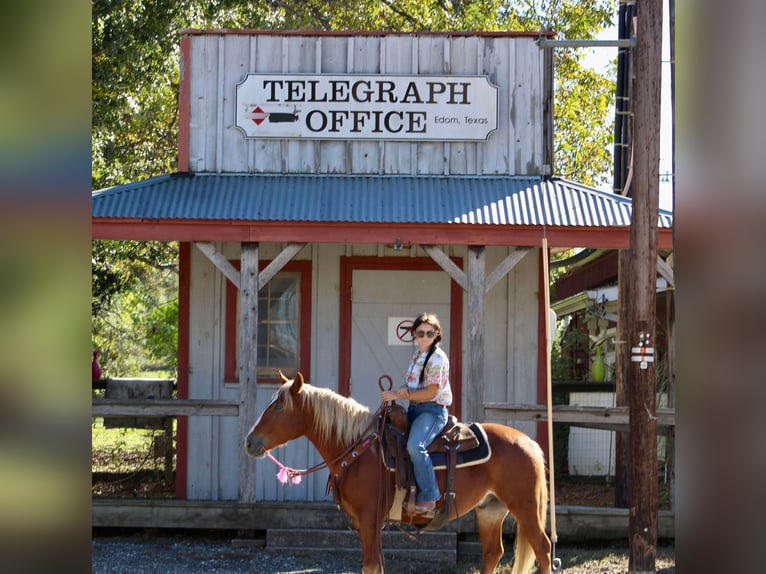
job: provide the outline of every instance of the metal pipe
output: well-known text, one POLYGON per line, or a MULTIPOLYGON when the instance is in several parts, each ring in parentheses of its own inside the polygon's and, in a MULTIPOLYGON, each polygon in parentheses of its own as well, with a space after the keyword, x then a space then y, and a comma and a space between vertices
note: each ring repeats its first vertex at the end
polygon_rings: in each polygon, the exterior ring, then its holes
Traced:
POLYGON ((637 44, 637 38, 634 37, 625 39, 609 40, 557 40, 541 37, 538 41, 541 48, 570 48, 593 47, 608 47, 635 48, 637 44))

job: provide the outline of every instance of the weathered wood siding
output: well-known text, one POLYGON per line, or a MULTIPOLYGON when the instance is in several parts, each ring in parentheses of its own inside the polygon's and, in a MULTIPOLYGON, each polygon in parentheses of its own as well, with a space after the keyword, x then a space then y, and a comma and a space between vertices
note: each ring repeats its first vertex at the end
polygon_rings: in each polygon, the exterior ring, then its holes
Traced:
POLYGON ((196 172, 292 173, 519 175, 539 175, 543 173, 544 155, 543 126, 543 52, 532 37, 451 36, 445 35, 315 36, 208 33, 190 36, 190 71, 189 169, 196 172), (484 143, 440 142, 314 141, 247 139, 235 124, 235 87, 248 73, 449 74, 487 75, 490 82, 498 87, 498 128, 484 143))
MULTIPOLYGON (((536 403, 537 365, 536 343, 538 254, 534 249, 487 295, 485 372, 487 376, 484 402, 507 402, 536 403)), ((197 248, 191 250, 191 288, 189 398, 238 401, 239 385, 224 382, 226 278, 197 248)), ((310 383, 338 390, 340 256, 389 256, 382 246, 310 244, 295 257, 312 261, 311 373, 307 373, 310 383)), ((189 422, 187 490, 189 500, 236 500, 238 496, 238 457, 243 441, 236 416, 191 416, 189 422)), ((256 499, 260 501, 325 501, 326 470, 305 477, 300 485, 282 486, 275 478, 277 468, 271 460, 263 459, 256 462, 256 499)), ((294 468, 306 468, 321 462, 314 447, 303 438, 275 452, 281 462, 294 468)), ((259 414, 272 398, 277 386, 272 384, 258 384, 256 400, 259 414)), ((487 248, 487 270, 488 274, 508 253, 508 248, 487 248)), ((215 247, 231 260, 240 259, 240 245, 235 243, 219 244, 215 247)), ((260 259, 267 261, 275 257, 284 246, 276 244, 260 244, 260 259)), ((461 246, 444 247, 449 256, 465 258, 468 248, 461 246)), ((452 336, 462 336, 464 353, 462 364, 466 365, 467 330, 465 319, 463 332, 452 336)), ((525 429, 534 436, 535 424, 527 422, 525 429)), ((411 256, 426 257, 425 252, 418 248, 411 256)), ((467 297, 464 297, 463 317, 467 312, 467 297)), ((463 372, 463 381, 469 380, 471 373, 463 372)), ((463 412, 466 399, 463 395, 463 412)))

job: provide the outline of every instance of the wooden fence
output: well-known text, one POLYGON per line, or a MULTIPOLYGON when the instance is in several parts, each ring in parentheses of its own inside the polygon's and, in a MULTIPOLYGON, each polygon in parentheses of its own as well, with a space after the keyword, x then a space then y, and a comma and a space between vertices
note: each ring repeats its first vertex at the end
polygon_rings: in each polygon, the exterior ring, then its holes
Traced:
MULTIPOLYGON (((343 515, 331 504, 262 503, 244 504, 234 501, 214 501, 94 499, 92 513, 93 526, 111 526, 176 528, 179 523, 192 528, 253 529, 288 527, 295 520, 304 525, 320 517, 319 521, 326 526, 337 523, 343 527, 348 526, 343 515)), ((239 416, 239 405, 237 401, 190 399, 114 399, 93 397, 92 402, 92 417, 138 416, 143 417, 214 416, 239 416)), ((628 509, 557 506, 556 511, 560 537, 572 540, 587 540, 622 539, 627 535, 628 509)), ((553 405, 552 410, 554 422, 591 428, 622 431, 628 429, 629 415, 627 407, 610 408, 563 405, 553 405)), ((529 421, 547 421, 547 407, 543 405, 524 405, 504 403, 485 403, 484 408, 485 419, 496 418, 529 421)), ((660 511, 659 537, 673 539, 675 526, 674 513, 670 511, 660 511)), ((657 423, 659 432, 666 433, 675 427, 675 409, 657 409, 657 423)), ((472 531, 473 523, 462 518, 458 526, 462 532, 472 531)), ((514 532, 511 520, 503 529, 509 533, 514 532)))

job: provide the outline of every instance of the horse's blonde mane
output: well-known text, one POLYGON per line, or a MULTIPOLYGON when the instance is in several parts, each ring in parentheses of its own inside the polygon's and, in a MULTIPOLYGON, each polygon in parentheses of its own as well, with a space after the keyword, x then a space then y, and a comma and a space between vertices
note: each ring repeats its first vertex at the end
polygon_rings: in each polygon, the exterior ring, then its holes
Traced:
MULTIPOLYGON (((304 408, 310 409, 313 413, 314 429, 318 442, 325 442, 332 437, 344 446, 352 444, 364 431, 370 423, 373 416, 369 408, 351 398, 345 397, 327 388, 313 386, 304 382, 299 396, 304 408)), ((285 400, 285 407, 291 409, 295 407, 292 394, 290 390, 292 380, 282 385, 280 392, 285 400)))

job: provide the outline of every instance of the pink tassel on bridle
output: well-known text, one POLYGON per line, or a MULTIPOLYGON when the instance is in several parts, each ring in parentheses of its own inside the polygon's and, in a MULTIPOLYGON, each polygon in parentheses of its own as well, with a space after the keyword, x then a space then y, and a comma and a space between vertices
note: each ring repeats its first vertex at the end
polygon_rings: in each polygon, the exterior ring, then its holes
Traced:
POLYGON ((301 483, 302 478, 298 472, 284 465, 269 453, 266 454, 280 469, 277 475, 278 480, 283 484, 286 484, 290 480, 294 485, 301 483))

